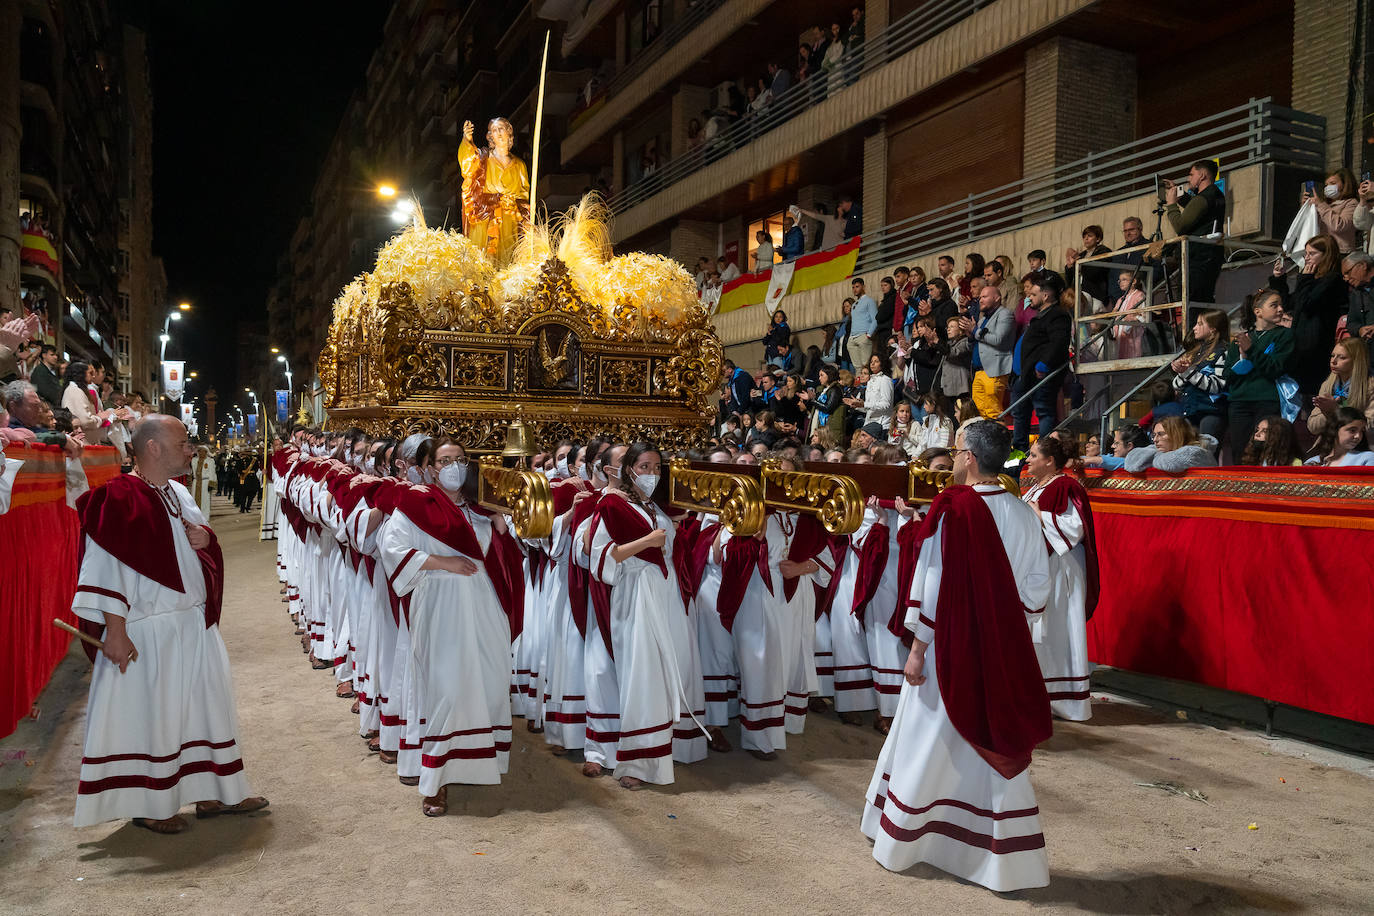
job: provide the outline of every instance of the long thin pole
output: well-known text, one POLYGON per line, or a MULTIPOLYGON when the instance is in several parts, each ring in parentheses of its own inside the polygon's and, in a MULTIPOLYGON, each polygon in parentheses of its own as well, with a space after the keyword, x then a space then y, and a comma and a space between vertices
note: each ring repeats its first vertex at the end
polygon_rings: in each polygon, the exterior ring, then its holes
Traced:
POLYGON ((537 216, 536 191, 539 167, 540 145, 542 130, 542 117, 544 102, 550 32, 546 31, 539 82, 533 138, 533 147, 531 160, 530 181, 530 222, 534 222, 537 216))

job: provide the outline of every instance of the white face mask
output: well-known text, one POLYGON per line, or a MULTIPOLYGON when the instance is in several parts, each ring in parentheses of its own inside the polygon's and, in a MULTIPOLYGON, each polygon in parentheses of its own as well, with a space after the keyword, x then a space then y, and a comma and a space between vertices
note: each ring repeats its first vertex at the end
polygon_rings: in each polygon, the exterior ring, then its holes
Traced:
POLYGON ((1328 184, 1324 186, 1324 194, 1327 199, 1335 199, 1339 193, 1339 186, 1334 184, 1328 184))
POLYGON ((442 488, 450 492, 456 492, 462 489, 465 482, 467 473, 467 465, 453 463, 441 469, 438 476, 439 484, 442 488))
POLYGON ((566 456, 563 457, 558 459, 557 458, 555 470, 559 476, 565 478, 570 475, 566 456))
POLYGON ((415 467, 409 467, 406 471, 406 478, 410 483, 418 485, 422 484, 424 481, 419 469, 415 467))
POLYGON ((658 485, 661 476, 657 474, 640 474, 634 478, 633 483, 636 487, 646 499, 651 497, 658 485))
POLYGON ((579 475, 583 481, 590 481, 591 478, 588 467, 584 462, 579 468, 579 475))

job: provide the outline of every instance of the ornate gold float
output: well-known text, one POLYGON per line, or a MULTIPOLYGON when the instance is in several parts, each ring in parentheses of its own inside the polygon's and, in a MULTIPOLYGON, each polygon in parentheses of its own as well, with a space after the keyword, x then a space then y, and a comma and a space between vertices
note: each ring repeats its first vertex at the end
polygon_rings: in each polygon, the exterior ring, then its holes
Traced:
POLYGON ((748 474, 729 471, 730 465, 717 465, 708 470, 693 468, 691 462, 684 458, 674 458, 671 463, 669 497, 671 503, 677 507, 719 516, 722 524, 734 536, 752 536, 762 529, 764 518, 764 503, 758 482, 748 474))
POLYGON ((553 531, 553 504, 548 477, 541 474, 516 468, 504 467, 496 456, 486 456, 479 461, 478 500, 480 505, 510 517, 517 535, 522 538, 533 539, 548 537, 553 531))
POLYGON ((704 442, 715 412, 722 362, 721 344, 684 268, 669 259, 638 253, 611 257, 605 218, 594 202, 585 202, 553 226, 537 225, 521 239, 511 262, 500 270, 462 234, 412 225, 380 251, 376 269, 349 284, 335 303, 335 317, 319 365, 331 430, 356 426, 373 435, 451 435, 471 452, 486 454, 501 450, 508 422, 519 412, 537 442, 547 445, 562 439, 585 441, 600 434, 628 442, 645 438, 666 449, 678 450, 704 442))

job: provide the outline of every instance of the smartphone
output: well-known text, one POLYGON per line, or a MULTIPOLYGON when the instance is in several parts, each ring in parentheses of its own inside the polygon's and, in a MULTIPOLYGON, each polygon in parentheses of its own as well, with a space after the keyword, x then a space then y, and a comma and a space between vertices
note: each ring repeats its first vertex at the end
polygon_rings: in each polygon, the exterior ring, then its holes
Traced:
POLYGON ((1309 194, 1313 194, 1315 191, 1315 180, 1309 180, 1304 183, 1305 191, 1309 194))
POLYGON ((1366 171, 1362 173, 1361 182, 1367 182, 1371 180, 1371 171, 1366 171))

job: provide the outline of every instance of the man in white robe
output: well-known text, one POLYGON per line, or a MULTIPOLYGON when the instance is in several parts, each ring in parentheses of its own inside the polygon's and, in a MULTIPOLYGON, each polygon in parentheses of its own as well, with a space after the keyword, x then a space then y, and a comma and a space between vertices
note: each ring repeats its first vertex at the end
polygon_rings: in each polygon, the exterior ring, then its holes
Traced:
POLYGON ((211 518, 211 491, 217 481, 215 465, 209 454, 208 448, 202 445, 197 448, 195 458, 192 463, 191 486, 191 493, 203 517, 207 519, 211 518))
POLYGON ((973 421, 960 432, 952 487, 939 495, 913 548, 919 550, 912 577, 898 586, 909 596, 903 622, 913 639, 898 706, 866 797, 861 830, 874 841, 873 857, 887 869, 900 872, 922 861, 999 892, 1048 885, 1048 864, 1037 804, 1027 769, 1033 747, 1051 734, 1050 711, 1024 612, 1041 613, 1049 592, 1048 563, 1036 513, 998 484, 998 476, 1011 447, 1007 428, 990 421, 973 421))
POLYGON ((88 631, 101 631, 104 644, 92 675, 75 823, 82 827, 121 817, 159 833, 180 833, 188 825, 176 812, 194 802, 198 819, 259 810, 269 804, 265 798, 250 797, 238 743, 238 728, 227 654, 217 625, 222 584, 222 558, 212 532, 185 487, 168 478, 188 473, 191 454, 184 425, 169 416, 148 416, 134 432, 132 446, 139 469, 83 496, 79 508, 86 539, 73 610, 88 631))

